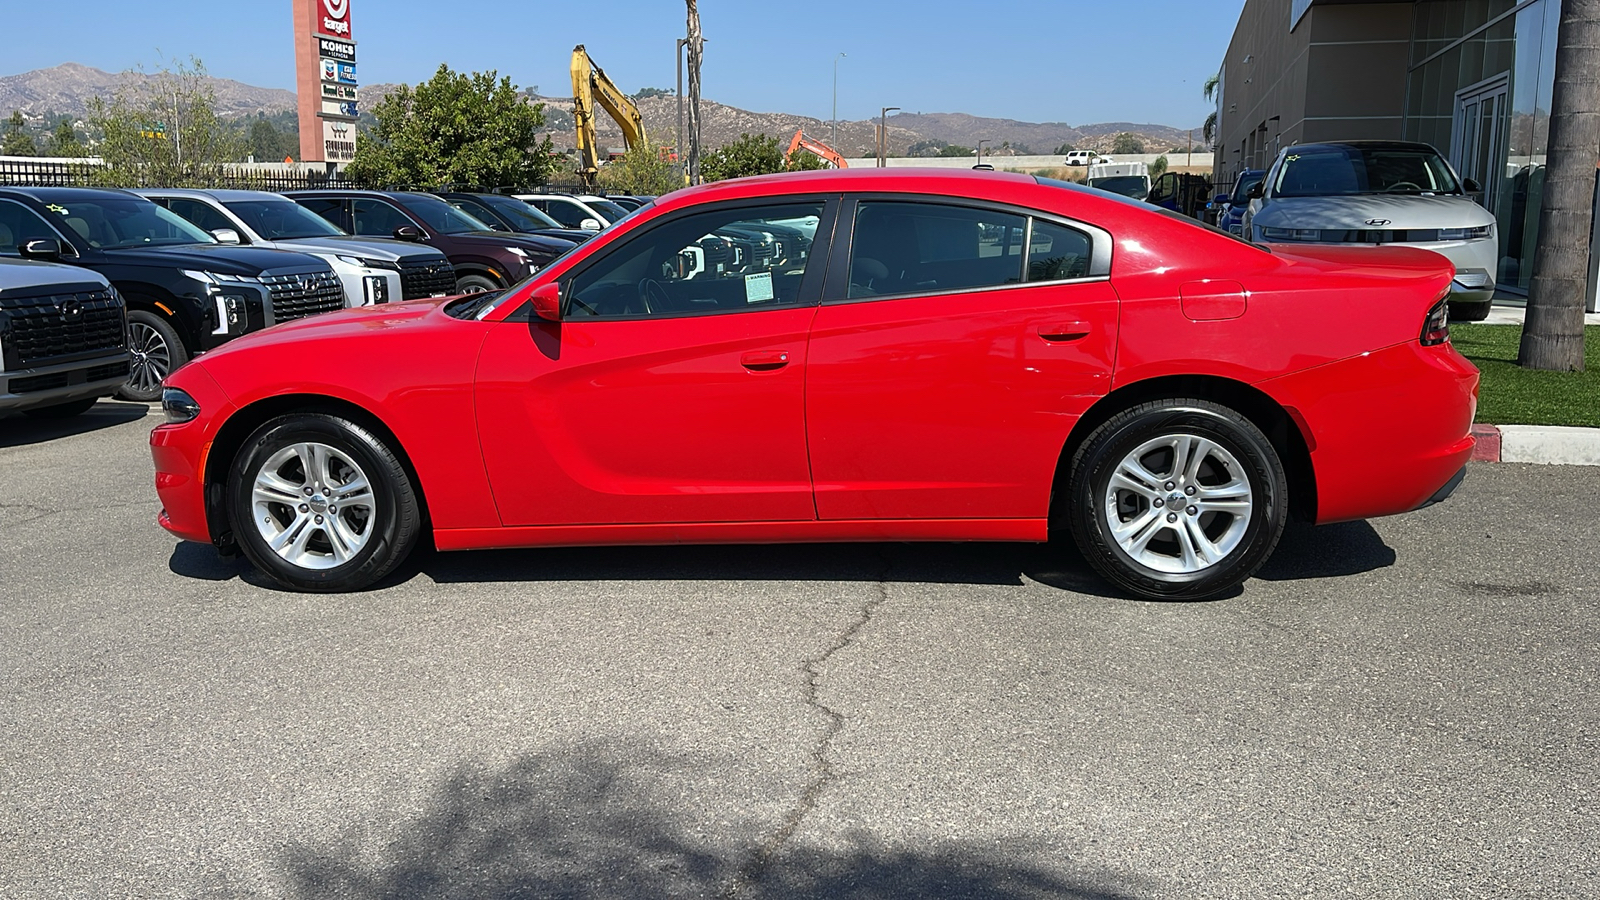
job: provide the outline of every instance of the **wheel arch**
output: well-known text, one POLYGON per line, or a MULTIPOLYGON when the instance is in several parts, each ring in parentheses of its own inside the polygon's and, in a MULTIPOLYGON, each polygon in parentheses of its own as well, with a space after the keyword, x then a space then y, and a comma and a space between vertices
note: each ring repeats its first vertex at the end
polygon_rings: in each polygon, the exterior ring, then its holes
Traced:
POLYGON ((200 326, 192 308, 192 302, 178 298, 162 288, 144 283, 118 283, 114 284, 124 299, 129 310, 143 310, 160 316, 172 326, 183 342, 187 352, 192 357, 200 351, 199 330, 200 326))
POLYGON ((509 278, 509 274, 502 276, 497 274, 503 267, 491 261, 477 258, 466 258, 458 262, 451 260, 457 280, 464 276, 471 275, 483 277, 502 288, 507 287, 514 282, 509 278))
POLYGON ((364 407, 345 399, 319 394, 288 394, 264 398, 235 411, 221 426, 206 455, 203 476, 206 518, 214 546, 229 556, 238 552, 229 528, 226 510, 226 485, 228 470, 247 438, 264 423, 279 416, 298 413, 318 413, 343 417, 371 431, 386 443, 400 461, 415 489, 422 518, 422 538, 431 541, 431 520, 428 502, 423 485, 404 445, 382 419, 364 407))
POLYGON ((1246 417, 1266 435, 1283 462, 1288 482, 1290 514, 1299 520, 1315 522, 1317 509, 1317 486, 1309 449, 1315 444, 1305 433, 1303 420, 1260 389, 1234 379, 1209 375, 1158 376, 1121 386, 1096 402, 1075 424, 1062 450, 1052 482, 1050 517, 1052 530, 1065 523, 1059 504, 1066 502, 1072 463, 1080 448, 1096 428, 1124 410, 1152 400, 1187 398, 1207 400, 1224 405, 1246 417))

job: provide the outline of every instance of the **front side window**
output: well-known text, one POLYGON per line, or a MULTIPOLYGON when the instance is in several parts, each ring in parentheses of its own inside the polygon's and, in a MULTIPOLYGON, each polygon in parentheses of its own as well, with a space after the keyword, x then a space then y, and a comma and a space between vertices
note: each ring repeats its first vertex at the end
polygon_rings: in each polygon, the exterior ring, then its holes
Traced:
POLYGON ((415 227, 415 223, 399 209, 385 201, 363 198, 358 198, 353 203, 354 234, 372 236, 393 236, 395 230, 403 226, 415 227))
POLYGON ((32 240, 50 240, 61 241, 61 235, 55 231, 36 213, 21 204, 8 200, 0 200, 0 255, 16 257, 21 256, 21 248, 32 240))
POLYGON ((492 230, 488 224, 440 199, 430 195, 407 195, 406 204, 411 213, 415 215, 435 231, 442 234, 460 234, 492 230))
POLYGON ((1285 155, 1273 186, 1273 195, 1282 197, 1375 194, 1461 193, 1461 188, 1442 157, 1429 147, 1340 146, 1297 147, 1285 155))
POLYGON ((313 237, 337 236, 345 233, 325 218, 295 202, 284 200, 251 200, 230 202, 223 204, 257 234, 266 240, 290 240, 313 237))
POLYGON ((792 306, 800 302, 801 283, 811 261, 811 236, 791 223, 819 221, 823 213, 822 201, 724 209, 671 219, 627 240, 573 278, 565 290, 568 317, 605 317, 674 316, 792 306))
POLYGON ((206 203, 186 198, 172 198, 163 203, 168 209, 199 227, 209 232, 220 229, 234 229, 234 224, 225 216, 206 203))
POLYGON ((592 215, 576 204, 568 201, 557 199, 534 201, 534 205, 565 227, 570 228, 580 228, 585 219, 594 219, 592 215))
POLYGON ((297 198, 293 201, 321 217, 336 227, 352 233, 348 204, 346 200, 338 198, 297 198))
POLYGON ((1021 278, 1026 217, 1012 213, 959 206, 903 201, 862 201, 858 206, 851 254, 848 297, 855 298, 894 294, 926 293, 979 288, 1018 283, 1021 278))

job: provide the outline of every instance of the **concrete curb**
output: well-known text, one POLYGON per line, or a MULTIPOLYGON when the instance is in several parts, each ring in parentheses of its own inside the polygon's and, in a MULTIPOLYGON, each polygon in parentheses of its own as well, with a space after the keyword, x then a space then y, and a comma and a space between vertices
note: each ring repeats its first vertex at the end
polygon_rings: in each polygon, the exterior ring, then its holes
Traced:
POLYGON ((1472 432, 1478 441, 1471 458, 1476 461, 1565 465, 1600 466, 1600 428, 1560 426, 1506 425, 1474 424, 1472 432))

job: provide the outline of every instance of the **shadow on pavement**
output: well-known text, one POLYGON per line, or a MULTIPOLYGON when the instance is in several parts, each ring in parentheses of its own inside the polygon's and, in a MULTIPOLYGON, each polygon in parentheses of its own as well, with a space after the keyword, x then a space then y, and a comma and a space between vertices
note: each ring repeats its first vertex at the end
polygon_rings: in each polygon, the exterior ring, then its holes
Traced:
MULTIPOLYGON (((374 900, 394 898, 543 898, 643 900, 674 897, 800 898, 851 900, 882 898, 1009 900, 1050 897, 1060 900, 1130 900, 1135 896, 1109 875, 1066 876, 1030 862, 1042 858, 1069 871, 1073 862, 1057 848, 1037 849, 1012 844, 983 847, 951 843, 914 847, 886 847, 856 833, 840 850, 788 845, 777 848, 762 866, 754 865, 755 849, 767 835, 756 832, 723 839, 740 847, 720 847, 707 833, 732 827, 721 821, 693 822, 689 810, 703 808, 694 797, 659 799, 648 754, 619 755, 582 751, 526 755, 502 769, 465 765, 437 787, 421 813, 375 835, 367 822, 350 823, 350 835, 335 846, 291 844, 280 860, 291 895, 305 900, 374 900)), ((661 763, 681 771, 683 760, 661 763)), ((695 780, 715 783, 710 771, 695 780)))
POLYGON ((144 404, 102 400, 83 414, 62 419, 36 419, 19 414, 0 419, 0 448, 23 446, 96 431, 145 418, 149 407, 144 404))
POLYGON ((1398 560, 1395 551, 1387 545, 1368 521, 1360 520, 1319 526, 1290 522, 1274 554, 1257 574, 1258 578, 1274 581, 1306 580, 1354 575, 1392 566, 1398 560))

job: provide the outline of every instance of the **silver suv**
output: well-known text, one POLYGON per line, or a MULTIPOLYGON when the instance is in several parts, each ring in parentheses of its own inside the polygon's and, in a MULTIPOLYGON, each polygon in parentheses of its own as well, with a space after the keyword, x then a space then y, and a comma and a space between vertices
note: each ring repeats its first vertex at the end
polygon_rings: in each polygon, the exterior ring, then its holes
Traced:
POLYGON ((1452 318, 1481 321, 1490 312, 1498 260, 1498 238, 1494 216, 1466 195, 1480 188, 1470 181, 1463 183, 1437 150, 1428 144, 1391 141, 1350 141, 1294 145, 1281 151, 1260 185, 1251 189, 1244 227, 1251 240, 1261 243, 1305 242, 1368 245, 1403 245, 1436 251, 1453 262, 1456 272, 1449 299, 1452 318))

